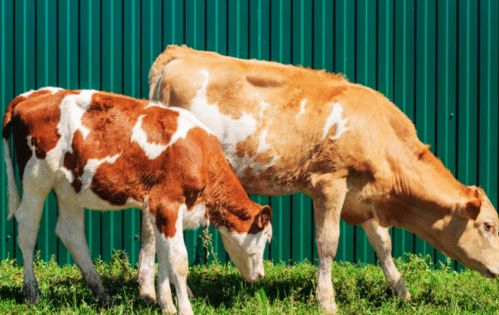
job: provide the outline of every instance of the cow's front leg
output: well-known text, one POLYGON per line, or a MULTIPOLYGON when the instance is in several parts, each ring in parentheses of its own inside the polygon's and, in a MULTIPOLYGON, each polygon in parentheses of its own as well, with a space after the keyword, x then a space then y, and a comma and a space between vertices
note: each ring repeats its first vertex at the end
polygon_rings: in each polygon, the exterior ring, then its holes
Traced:
POLYGON ((334 296, 334 292, 331 274, 331 265, 337 250, 339 235, 341 210, 344 202, 347 190, 345 178, 336 178, 330 175, 323 175, 319 176, 314 176, 312 181, 313 189, 314 214, 316 226, 316 234, 319 262, 319 266, 317 288, 317 297, 320 308, 324 313, 335 314, 337 309, 334 296))
POLYGON ((182 212, 187 210, 185 204, 170 203, 161 205, 156 212, 156 221, 159 225, 155 224, 155 229, 157 249, 159 265, 158 290, 158 299, 163 311, 168 312, 174 311, 175 309, 171 302, 171 294, 168 282, 172 282, 176 289, 179 314, 186 315, 194 314, 193 313, 189 299, 187 284, 188 266, 188 261, 187 250, 184 241, 183 235, 182 212))
POLYGON ((412 297, 405 286, 401 275, 394 264, 391 252, 392 250, 392 244, 388 229, 380 226, 374 218, 363 223, 362 226, 366 233, 369 241, 375 250, 378 257, 386 279, 389 284, 394 290, 396 294, 405 299, 408 300, 412 297))
MULTIPOLYGON (((155 261, 156 245, 154 228, 151 217, 148 213, 144 213, 142 217, 141 232, 141 246, 138 267, 138 279, 140 296, 150 303, 156 301, 156 296, 154 284, 155 270, 154 271, 155 261)), ((167 275, 165 280, 168 280, 167 275)))

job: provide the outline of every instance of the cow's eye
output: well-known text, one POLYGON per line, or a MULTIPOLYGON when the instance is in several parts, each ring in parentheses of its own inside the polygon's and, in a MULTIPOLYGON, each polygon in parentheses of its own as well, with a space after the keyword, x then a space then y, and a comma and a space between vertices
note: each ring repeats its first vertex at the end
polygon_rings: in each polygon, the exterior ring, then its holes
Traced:
POLYGON ((484 227, 485 231, 490 232, 492 231, 493 227, 490 223, 485 222, 484 225, 484 227))

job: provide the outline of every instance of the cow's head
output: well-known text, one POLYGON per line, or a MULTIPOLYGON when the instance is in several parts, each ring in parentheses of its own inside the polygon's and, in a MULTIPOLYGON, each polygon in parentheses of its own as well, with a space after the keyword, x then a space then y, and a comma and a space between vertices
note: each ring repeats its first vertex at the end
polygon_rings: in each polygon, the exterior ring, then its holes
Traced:
POLYGON ((219 228, 221 234, 224 246, 230 257, 233 262, 247 282, 254 282, 263 278, 264 274, 263 257, 266 244, 271 241, 272 233, 271 221, 272 211, 269 206, 260 206, 255 204, 259 209, 258 214, 251 219, 252 221, 249 230, 242 232, 230 231, 226 228, 219 228))
POLYGON ((482 189, 473 186, 466 188, 463 194, 463 201, 458 204, 450 219, 443 235, 445 239, 443 245, 447 254, 458 260, 468 267, 476 270, 485 276, 494 278, 499 276, 499 220, 498 215, 492 204, 482 189))

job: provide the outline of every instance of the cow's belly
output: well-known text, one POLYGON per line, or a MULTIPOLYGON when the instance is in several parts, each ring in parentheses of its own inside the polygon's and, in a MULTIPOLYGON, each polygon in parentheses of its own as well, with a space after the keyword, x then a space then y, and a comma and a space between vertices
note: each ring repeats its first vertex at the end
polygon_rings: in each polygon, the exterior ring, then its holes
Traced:
POLYGON ((345 220, 349 224, 354 225, 361 224, 366 221, 374 218, 374 213, 372 209, 369 205, 362 203, 356 200, 355 196, 347 194, 341 214, 341 218, 345 220))
POLYGON ((79 192, 76 192, 74 188, 69 181, 65 180, 61 180, 56 183, 54 189, 59 199, 62 197, 68 200, 71 200, 74 204, 88 209, 95 210, 103 211, 112 210, 119 210, 131 208, 144 208, 144 202, 138 201, 131 198, 128 198, 125 204, 117 205, 111 203, 107 200, 100 198, 90 187, 86 188, 82 188, 79 192))

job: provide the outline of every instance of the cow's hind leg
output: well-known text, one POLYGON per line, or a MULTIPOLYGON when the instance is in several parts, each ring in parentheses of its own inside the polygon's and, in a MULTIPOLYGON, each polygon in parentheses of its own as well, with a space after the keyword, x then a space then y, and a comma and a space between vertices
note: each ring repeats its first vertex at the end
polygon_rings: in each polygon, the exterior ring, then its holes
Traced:
POLYGON ((405 299, 409 300, 411 296, 405 286, 401 275, 394 264, 391 251, 392 251, 392 244, 388 229, 380 226, 374 218, 363 223, 362 226, 366 233, 370 243, 373 247, 380 260, 381 267, 390 286, 394 289, 395 293, 405 299))
MULTIPOLYGON (((155 262, 156 244, 154 232, 154 228, 151 217, 147 212, 142 216, 141 233, 141 246, 138 267, 138 279, 140 295, 143 298, 147 301, 152 302, 156 300, 156 295, 154 285, 155 269, 154 271, 155 262)), ((171 292, 170 294, 170 301, 171 299, 171 292)))
POLYGON ((76 263, 82 272, 85 279, 92 291, 104 307, 108 307, 111 301, 107 290, 103 287, 101 279, 95 268, 90 255, 84 232, 84 209, 77 205, 73 204, 70 200, 62 198, 58 195, 59 215, 56 227, 56 233, 59 237, 65 246, 70 252, 76 263))
POLYGON ((320 308, 324 313, 335 314, 337 309, 334 296, 334 292, 331 275, 331 265, 337 250, 339 235, 339 227, 341 211, 347 190, 345 178, 335 178, 330 175, 323 175, 313 178, 313 190, 314 215, 316 226, 316 235, 319 261, 319 265, 317 289, 317 297, 320 308))

